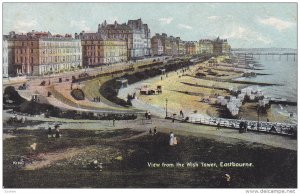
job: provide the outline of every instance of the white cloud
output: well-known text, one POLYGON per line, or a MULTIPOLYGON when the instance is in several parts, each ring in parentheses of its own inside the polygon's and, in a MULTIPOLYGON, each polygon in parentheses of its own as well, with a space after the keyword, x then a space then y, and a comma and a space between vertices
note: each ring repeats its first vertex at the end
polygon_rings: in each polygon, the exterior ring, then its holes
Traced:
POLYGON ((82 30, 86 31, 90 31, 91 29, 87 24, 85 20, 78 20, 80 21, 71 20, 70 25, 70 27, 74 27, 79 28, 80 32, 82 30))
POLYGON ((35 20, 28 21, 22 20, 18 20, 16 21, 15 22, 13 28, 16 32, 19 32, 24 33, 28 32, 32 30, 36 30, 37 26, 38 26, 38 22, 35 20))
POLYGON ((178 27, 186 29, 190 29, 188 30, 192 29, 192 27, 188 25, 184 24, 178 24, 178 27))
POLYGON ((258 20, 259 22, 260 23, 271 26, 275 28, 279 31, 282 31, 286 29, 294 26, 296 24, 294 23, 289 21, 285 21, 274 17, 268 17, 270 18, 260 19, 258 20))
POLYGON ((207 19, 212 20, 216 20, 220 19, 220 16, 210 16, 208 17, 207 18, 207 19))
POLYGON ((245 42, 253 43, 254 42, 259 42, 265 44, 269 44, 273 41, 271 39, 265 36, 258 32, 254 31, 249 28, 240 26, 234 26, 229 33, 223 35, 222 37, 226 38, 227 39, 233 39, 245 42))
POLYGON ((159 20, 160 24, 163 24, 161 25, 166 24, 170 24, 173 20, 173 18, 171 17, 167 17, 169 18, 160 18, 159 20))

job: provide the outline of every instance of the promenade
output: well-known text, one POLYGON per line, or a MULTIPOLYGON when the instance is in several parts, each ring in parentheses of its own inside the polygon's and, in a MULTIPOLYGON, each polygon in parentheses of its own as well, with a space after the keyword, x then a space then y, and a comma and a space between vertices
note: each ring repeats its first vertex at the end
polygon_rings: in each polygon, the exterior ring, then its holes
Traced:
MULTIPOLYGON (((53 126, 59 122, 61 130, 73 129, 84 130, 114 130, 127 128, 131 128, 138 131, 147 132, 151 128, 157 127, 158 132, 168 133, 173 132, 177 135, 201 137, 212 139, 222 142, 231 144, 244 143, 248 144, 250 146, 262 146, 275 147, 293 150, 297 150, 297 140, 284 136, 273 135, 262 133, 239 133, 238 130, 223 127, 219 130, 216 130, 216 126, 202 125, 196 125, 192 123, 173 122, 170 120, 154 117, 150 120, 145 120, 141 117, 135 120, 126 120, 116 121, 114 127, 112 121, 104 120, 77 120, 58 118, 51 117, 46 119, 42 116, 34 116, 36 117, 25 116, 26 120, 37 121, 42 121, 42 123, 37 125, 17 128, 17 129, 36 130, 34 129, 47 130, 49 126, 53 126)), ((4 112, 3 119, 4 121, 14 115, 4 112)))

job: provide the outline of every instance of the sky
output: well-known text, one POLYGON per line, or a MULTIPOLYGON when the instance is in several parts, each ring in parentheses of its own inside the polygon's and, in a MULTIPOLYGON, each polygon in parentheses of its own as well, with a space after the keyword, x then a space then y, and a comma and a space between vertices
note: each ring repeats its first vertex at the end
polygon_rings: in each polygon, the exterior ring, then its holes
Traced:
POLYGON ((64 34, 68 33, 73 35, 83 30, 87 32, 96 32, 99 24, 105 20, 109 23, 113 23, 116 19, 118 23, 126 22, 130 19, 136 19, 141 18, 143 22, 148 24, 152 35, 156 33, 165 33, 169 35, 178 36, 183 40, 190 41, 197 41, 204 38, 213 38, 218 37, 228 39, 230 45, 234 48, 268 48, 272 47, 283 48, 297 48, 297 3, 3 3, 3 15, 2 19, 3 25, 3 34, 7 34, 11 31, 22 32, 27 32, 32 30, 41 31, 49 31, 53 34, 64 34))

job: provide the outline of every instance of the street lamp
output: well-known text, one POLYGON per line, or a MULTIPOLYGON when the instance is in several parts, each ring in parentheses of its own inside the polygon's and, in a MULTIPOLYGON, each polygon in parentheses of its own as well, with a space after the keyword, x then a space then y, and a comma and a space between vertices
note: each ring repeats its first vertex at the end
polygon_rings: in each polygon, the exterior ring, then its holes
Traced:
POLYGON ((168 104, 168 99, 166 97, 166 119, 168 116, 167 106, 168 104))
POLYGON ((50 84, 50 74, 52 70, 51 66, 48 74, 49 76, 49 86, 50 84))

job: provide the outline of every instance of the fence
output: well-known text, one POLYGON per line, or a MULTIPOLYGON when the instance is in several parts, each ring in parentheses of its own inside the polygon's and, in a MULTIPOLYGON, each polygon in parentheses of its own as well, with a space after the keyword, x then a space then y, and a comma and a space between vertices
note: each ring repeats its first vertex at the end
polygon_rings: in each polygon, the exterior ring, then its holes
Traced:
POLYGON ((242 122, 247 123, 247 125, 246 130, 259 132, 276 134, 283 135, 290 135, 288 136, 295 135, 297 128, 297 124, 287 123, 269 122, 263 121, 257 122, 259 121, 247 120, 230 119, 222 118, 215 118, 203 116, 197 116, 183 117, 179 115, 173 114, 169 114, 173 116, 168 118, 180 121, 198 124, 213 126, 218 126, 227 128, 240 129, 240 123, 242 122), (271 128, 275 126, 275 130, 271 128))

